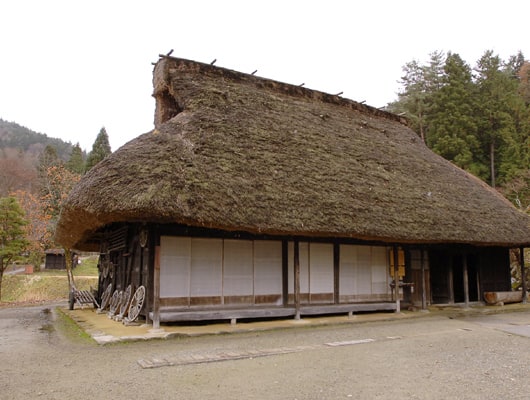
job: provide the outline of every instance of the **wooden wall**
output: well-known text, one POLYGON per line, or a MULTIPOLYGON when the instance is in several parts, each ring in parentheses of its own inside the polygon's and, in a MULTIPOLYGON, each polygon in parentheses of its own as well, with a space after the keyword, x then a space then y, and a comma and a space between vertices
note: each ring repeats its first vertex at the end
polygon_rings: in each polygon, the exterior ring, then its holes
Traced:
MULTIPOLYGON (((141 285, 145 286, 147 294, 144 309, 151 311, 153 303, 153 275, 155 246, 161 245, 161 268, 160 303, 162 307, 223 306, 292 306, 294 302, 294 243, 292 238, 218 231, 178 226, 129 224, 110 227, 102 236, 99 267, 100 271, 99 296, 110 283, 113 291, 125 290, 129 284, 134 290, 141 285)), ((392 281, 389 270, 389 246, 334 240, 299 241, 300 279, 300 295, 302 305, 326 305, 393 301, 390 285, 392 281)), ((402 301, 420 307, 425 299, 426 304, 460 302, 464 288, 459 287, 463 268, 462 257, 466 254, 470 288, 470 301, 480 300, 484 291, 511 290, 508 249, 449 246, 421 247, 405 246, 406 262, 404 282, 414 284, 414 290, 402 289, 402 301)))

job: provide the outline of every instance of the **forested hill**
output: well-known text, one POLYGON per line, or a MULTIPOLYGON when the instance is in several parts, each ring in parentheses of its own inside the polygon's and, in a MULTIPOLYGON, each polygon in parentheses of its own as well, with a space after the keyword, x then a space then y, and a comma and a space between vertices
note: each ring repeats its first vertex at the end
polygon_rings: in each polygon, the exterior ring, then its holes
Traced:
POLYGON ((47 145, 53 146, 56 150, 58 157, 62 160, 67 161, 71 153, 73 145, 60 139, 49 137, 45 134, 35 132, 14 122, 10 122, 0 119, 0 150, 14 150, 25 153, 31 158, 37 158, 42 152, 47 145))
POLYGON ((456 53, 433 52, 427 62, 421 63, 414 59, 403 67, 402 85, 397 101, 389 105, 388 110, 405 116, 409 119, 411 126, 432 150, 456 165, 468 171, 499 190, 510 200, 519 207, 530 212, 530 63, 521 52, 504 60, 488 49, 472 67, 456 53))

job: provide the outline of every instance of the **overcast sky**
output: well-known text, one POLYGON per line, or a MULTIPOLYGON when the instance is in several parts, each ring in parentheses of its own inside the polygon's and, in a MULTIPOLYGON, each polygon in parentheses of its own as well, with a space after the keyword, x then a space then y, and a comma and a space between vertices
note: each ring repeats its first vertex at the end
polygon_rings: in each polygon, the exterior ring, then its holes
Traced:
POLYGON ((530 59, 529 0, 463 0, 455 1, 405 0, 337 1, 287 0, 247 1, 213 0, 174 1, 96 0, 1 0, 0 7, 0 118, 18 123, 33 130, 74 143, 89 151, 102 126, 106 128, 113 151, 131 139, 152 129, 154 112, 152 93, 152 62, 156 62, 159 54, 174 49, 173 56, 208 63, 217 58, 216 65, 248 73, 258 70, 256 75, 334 94, 342 91, 344 97, 381 107, 396 99, 403 65, 414 59, 425 62, 435 50, 457 53, 472 66, 486 50, 492 50, 504 60, 520 51, 530 59))

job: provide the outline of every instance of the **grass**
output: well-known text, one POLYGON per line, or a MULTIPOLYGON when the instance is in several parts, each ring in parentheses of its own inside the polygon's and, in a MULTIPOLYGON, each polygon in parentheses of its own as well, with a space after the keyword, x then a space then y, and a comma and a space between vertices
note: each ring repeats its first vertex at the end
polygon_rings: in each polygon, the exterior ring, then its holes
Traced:
MULTIPOLYGON (((4 275, 2 285, 2 302, 29 303, 38 302, 67 300, 69 291, 67 275, 65 270, 42 270, 44 271, 28 275, 4 275)), ((75 268, 73 272, 76 288, 80 290, 89 290, 98 286, 97 256, 91 256, 89 257, 83 257, 81 263, 75 268)))
POLYGON ((79 343, 87 343, 94 344, 95 342, 93 338, 87 333, 73 320, 59 307, 56 310, 56 318, 55 325, 60 332, 67 338, 79 343))

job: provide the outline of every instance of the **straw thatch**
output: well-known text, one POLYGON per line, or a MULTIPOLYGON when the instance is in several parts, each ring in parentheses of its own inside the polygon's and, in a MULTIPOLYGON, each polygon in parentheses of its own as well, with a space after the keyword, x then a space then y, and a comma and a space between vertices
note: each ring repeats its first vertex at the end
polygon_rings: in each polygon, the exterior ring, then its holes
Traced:
POLYGON ((399 243, 459 243, 479 245, 518 246, 530 244, 530 218, 517 210, 495 190, 430 151, 399 117, 335 96, 191 61, 164 57, 155 66, 154 82, 157 105, 154 130, 132 140, 92 169, 75 188, 65 204, 58 228, 57 238, 63 245, 81 248, 87 246, 96 231, 113 222, 138 221, 169 223, 260 233, 328 237, 343 237, 399 243))

